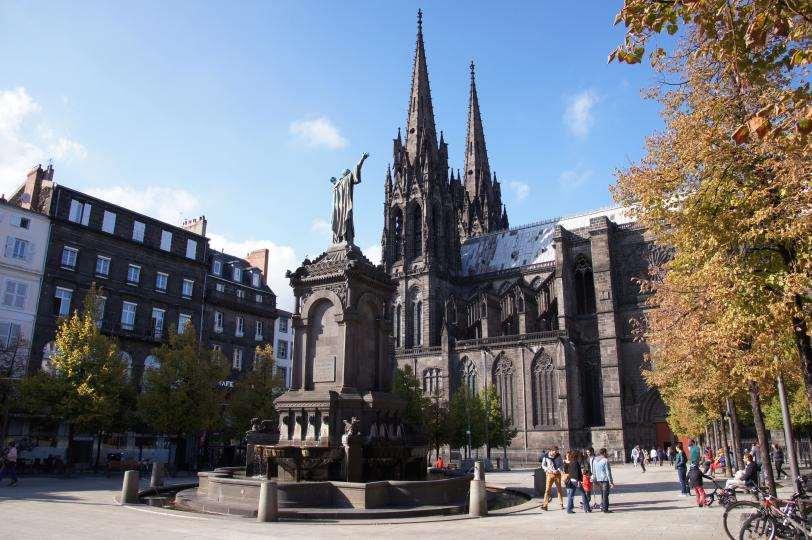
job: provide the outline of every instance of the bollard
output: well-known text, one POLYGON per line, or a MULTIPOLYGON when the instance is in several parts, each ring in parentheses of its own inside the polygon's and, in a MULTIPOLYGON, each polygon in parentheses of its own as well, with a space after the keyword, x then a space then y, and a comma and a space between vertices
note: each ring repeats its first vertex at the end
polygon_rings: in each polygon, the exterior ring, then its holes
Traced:
POLYGON ((485 516, 487 513, 487 502, 485 480, 484 472, 482 462, 478 460, 474 464, 474 479, 470 481, 469 500, 469 516, 476 517, 485 516))
POLYGON ((260 490, 257 517, 257 522, 274 522, 278 521, 278 509, 277 486, 276 482, 268 481, 262 481, 260 490))
POLYGON ((155 461, 152 465, 152 470, 151 474, 150 487, 154 488, 158 487, 162 487, 164 484, 164 470, 163 463, 155 461))
POLYGON ((539 497, 543 496, 545 492, 546 480, 546 474, 543 469, 540 467, 535 470, 533 474, 534 478, 534 492, 535 496, 539 497))
POLYGON ((121 494, 121 504, 138 504, 139 476, 139 472, 136 470, 129 470, 124 472, 123 484, 121 494))

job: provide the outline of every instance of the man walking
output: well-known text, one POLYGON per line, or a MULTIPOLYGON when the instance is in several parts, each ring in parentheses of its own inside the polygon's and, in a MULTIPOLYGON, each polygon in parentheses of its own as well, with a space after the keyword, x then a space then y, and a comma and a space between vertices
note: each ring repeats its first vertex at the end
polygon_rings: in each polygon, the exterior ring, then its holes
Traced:
POLYGON ((687 465, 688 469, 695 466, 698 467, 700 466, 700 459, 701 451, 699 446, 694 439, 690 439, 689 443, 688 454, 688 461, 687 465))
POLYGON ((542 506, 542 510, 548 510, 548 505, 552 495, 552 487, 555 485, 562 511, 564 509, 564 505, 561 479, 563 471, 563 461, 557 447, 552 447, 542 462, 542 468, 546 475, 546 482, 544 500, 542 506))
POLYGON ((11 482, 7 486, 15 486, 18 482, 18 478, 16 473, 17 457, 16 441, 11 441, 4 455, 4 461, 2 469, 0 469, 0 481, 7 476, 11 478, 11 482))
POLYGON ((609 494, 610 488, 614 487, 611 469, 607 456, 607 449, 601 448, 596 459, 594 461, 594 467, 593 472, 596 482, 600 485, 601 497, 601 511, 605 513, 613 512, 609 508, 609 494))

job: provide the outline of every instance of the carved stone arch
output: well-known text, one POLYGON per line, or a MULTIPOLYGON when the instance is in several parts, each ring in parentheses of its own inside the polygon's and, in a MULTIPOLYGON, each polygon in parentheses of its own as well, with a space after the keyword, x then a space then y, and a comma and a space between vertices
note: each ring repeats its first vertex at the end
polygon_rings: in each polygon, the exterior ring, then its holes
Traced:
POLYGON ((559 424, 557 416, 558 408, 557 373, 554 358, 541 346, 530 364, 531 395, 532 401, 532 425, 537 428, 553 427, 559 424))
POLYGON ((514 390, 515 386, 514 379, 514 368, 512 360, 502 351, 495 357, 492 369, 492 382, 500 398, 501 411, 504 418, 514 419, 514 407, 515 395, 514 390))
POLYGON ((345 306, 345 302, 337 293, 330 289, 321 289, 315 291, 307 297, 301 309, 301 313, 305 315, 303 318, 303 322, 307 324, 314 306, 319 302, 323 300, 327 300, 331 302, 336 306, 343 310, 345 306))
POLYGON ((654 388, 649 388, 643 395, 638 405, 638 409, 637 422, 642 425, 653 426, 655 423, 667 421, 668 410, 658 391, 654 388))
POLYGON ((341 345, 339 324, 336 319, 342 312, 341 304, 337 297, 333 298, 329 295, 324 295, 309 304, 307 323, 303 330, 307 333, 304 337, 306 343, 305 350, 306 354, 305 358, 304 381, 306 390, 314 390, 314 384, 321 381, 314 381, 314 369, 316 361, 324 361, 328 362, 339 357, 341 353, 340 349, 341 345))

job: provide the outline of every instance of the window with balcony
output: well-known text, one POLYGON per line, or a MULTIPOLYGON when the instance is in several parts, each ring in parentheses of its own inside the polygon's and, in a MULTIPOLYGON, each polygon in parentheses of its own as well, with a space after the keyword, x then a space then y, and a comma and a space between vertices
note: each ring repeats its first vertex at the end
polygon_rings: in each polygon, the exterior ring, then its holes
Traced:
POLYGON ((237 298, 241 300, 245 298, 245 291, 241 289, 237 289, 236 293, 237 297, 237 298))
POLYGON ((182 286, 182 296, 186 298, 191 298, 193 294, 194 280, 184 278, 182 286))
POLYGON ((178 332, 182 334, 186 331, 187 327, 191 324, 191 314, 183 313, 179 314, 178 327, 178 332))
POLYGON ((96 276, 106 278, 109 276, 111 260, 111 258, 106 256, 98 255, 96 263, 95 272, 96 276))
POLYGON ((217 333, 223 333, 223 323, 224 319, 223 317, 223 313, 215 310, 214 315, 214 331, 217 333))
POLYGON ((140 282, 140 278, 141 266, 133 264, 128 265, 127 279, 127 283, 131 285, 138 285, 140 282))
POLYGON ((165 310, 157 308, 153 308, 152 313, 152 334, 155 339, 161 339, 163 335, 165 315, 165 310))
POLYGON ((216 283, 215 287, 217 292, 225 292, 225 285, 222 283, 216 283))
POLYGON ((159 292, 166 292, 168 286, 168 282, 169 274, 162 272, 157 272, 156 277, 155 289, 159 292))
POLYGON ((240 337, 244 336, 244 317, 240 316, 236 316, 235 336, 240 337))
POLYGON ((242 371, 243 365, 243 352, 241 348, 234 348, 233 353, 232 364, 232 368, 237 371, 242 371))
POLYGON ((127 330, 133 330, 135 326, 136 315, 137 307, 137 303, 129 302, 125 301, 122 306, 121 321, 121 325, 122 329, 127 330))
POLYGON ((262 321, 256 321, 255 324, 255 340, 258 341, 262 341, 263 337, 264 325, 262 321))
POLYGON ((105 311, 106 307, 107 297, 103 296, 98 296, 96 301, 95 318, 95 323, 98 328, 102 327, 105 315, 105 311))
POLYGON ((67 246, 64 246, 62 251, 61 260, 61 264, 62 268, 70 270, 74 270, 76 266, 78 257, 78 250, 79 249, 67 246))

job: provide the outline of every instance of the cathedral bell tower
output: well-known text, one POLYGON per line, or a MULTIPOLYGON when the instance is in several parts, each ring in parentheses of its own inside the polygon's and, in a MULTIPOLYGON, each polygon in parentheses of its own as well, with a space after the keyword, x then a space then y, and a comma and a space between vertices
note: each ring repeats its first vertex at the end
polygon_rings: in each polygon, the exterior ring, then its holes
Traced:
POLYGON ((398 291, 393 302, 396 346, 409 348, 439 344, 443 306, 449 290, 448 279, 460 268, 460 245, 449 178, 448 147, 441 131, 438 140, 432 103, 423 34, 422 11, 418 11, 417 34, 404 142, 400 129, 393 143, 393 161, 387 172, 385 182, 384 225, 382 240, 382 258, 385 268, 398 283, 398 291))

